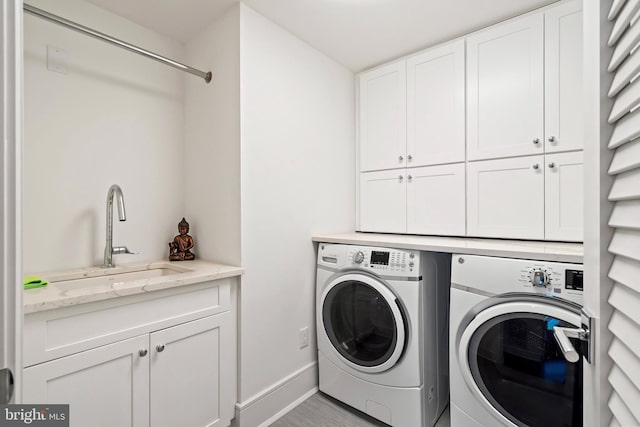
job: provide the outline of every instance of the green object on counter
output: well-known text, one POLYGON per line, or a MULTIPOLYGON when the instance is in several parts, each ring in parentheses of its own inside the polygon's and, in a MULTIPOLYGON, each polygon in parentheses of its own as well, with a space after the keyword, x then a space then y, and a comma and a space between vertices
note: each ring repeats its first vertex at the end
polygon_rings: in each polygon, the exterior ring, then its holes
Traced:
POLYGON ((48 282, 37 276, 25 276, 23 280, 24 288, 25 289, 30 289, 42 287, 47 285, 49 283, 48 282))

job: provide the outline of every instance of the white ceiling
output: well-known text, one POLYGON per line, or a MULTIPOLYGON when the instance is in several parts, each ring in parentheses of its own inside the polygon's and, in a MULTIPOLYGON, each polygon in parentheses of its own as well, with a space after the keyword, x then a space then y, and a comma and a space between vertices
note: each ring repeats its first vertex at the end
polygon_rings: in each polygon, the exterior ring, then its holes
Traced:
MULTIPOLYGON (((241 0, 247 5, 278 24, 312 46, 356 72, 432 45, 445 41, 527 11, 552 3, 557 0, 317 0, 241 0)), ((88 0, 94 4, 162 34, 184 42, 188 41, 240 0, 88 0)))

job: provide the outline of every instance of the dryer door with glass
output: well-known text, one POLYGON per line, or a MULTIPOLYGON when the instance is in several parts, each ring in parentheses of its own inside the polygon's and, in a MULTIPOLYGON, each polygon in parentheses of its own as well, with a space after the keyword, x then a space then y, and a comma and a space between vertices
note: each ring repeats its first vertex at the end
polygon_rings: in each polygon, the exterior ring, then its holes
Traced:
POLYGON ((338 359, 352 368, 362 372, 373 373, 383 372, 393 367, 401 357, 405 347, 406 325, 405 315, 395 295, 384 282, 373 276, 360 273, 340 275, 330 282, 323 292, 320 303, 323 331, 331 344, 334 352, 338 359))
POLYGON ((576 363, 568 363, 554 337, 554 326, 576 328, 581 326, 580 307, 574 303, 542 296, 528 295, 507 295, 490 299, 480 304, 466 317, 458 334, 456 345, 458 363, 467 384, 490 413, 506 425, 533 427, 578 427, 583 425, 583 369, 579 343, 572 342, 580 356, 576 363))

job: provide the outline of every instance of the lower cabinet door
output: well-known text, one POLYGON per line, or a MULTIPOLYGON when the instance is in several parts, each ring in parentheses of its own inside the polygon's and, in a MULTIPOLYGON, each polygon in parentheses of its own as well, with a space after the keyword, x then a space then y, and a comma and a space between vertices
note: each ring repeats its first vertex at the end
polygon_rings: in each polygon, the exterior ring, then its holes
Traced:
POLYGON ((447 165, 407 169, 407 232, 413 234, 452 235, 465 236, 465 163, 447 165))
POLYGON ((405 233, 407 224, 406 219, 406 169, 397 169, 384 171, 360 173, 360 230, 372 232, 405 233))
POLYGON ((33 366, 24 369, 23 378, 23 399, 24 403, 45 404, 69 404, 70 427, 104 427, 149 426, 149 357, 148 353, 149 344, 148 335, 144 335, 33 366))
POLYGON ((467 210, 467 228, 469 236, 504 238, 543 239, 545 214, 544 177, 545 168, 543 155, 474 162, 468 163, 467 210))
POLYGON ((575 152, 545 155, 545 238, 548 240, 583 241, 583 175, 584 171, 583 162, 583 151, 575 152))
POLYGON ((230 334, 230 317, 231 313, 227 312, 155 332, 150 335, 151 360, 150 380, 151 398, 151 427, 200 426, 226 426, 233 417, 233 408, 236 396, 228 390, 236 390, 232 383, 235 370, 235 353, 228 350, 234 344, 230 334))

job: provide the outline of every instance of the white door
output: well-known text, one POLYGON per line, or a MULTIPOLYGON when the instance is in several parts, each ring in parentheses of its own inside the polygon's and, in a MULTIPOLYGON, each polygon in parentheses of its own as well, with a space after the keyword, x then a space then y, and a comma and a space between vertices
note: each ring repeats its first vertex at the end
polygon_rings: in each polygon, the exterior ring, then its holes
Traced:
POLYGON ((541 153, 543 152, 543 94, 543 14, 533 14, 498 25, 477 33, 467 38, 467 154, 469 160, 496 158, 541 153))
POLYGON ((401 60, 361 74, 359 78, 359 133, 360 171, 368 171, 404 167, 406 163, 406 68, 405 61, 401 60))
POLYGON ((465 161, 465 81, 464 58, 464 40, 459 40, 427 51, 407 59, 407 166, 421 166, 465 161))
POLYGON ((465 236, 465 163, 407 169, 407 233, 414 234, 454 235, 465 236))
POLYGON ((583 91, 583 17, 581 0, 575 0, 545 11, 545 152, 552 152, 582 149, 584 136, 583 91))
POLYGON ((0 10, 0 44, 2 48, 0 63, 2 70, 2 78, 0 85, 3 100, 2 109, 3 116, 0 120, 0 129, 2 136, 0 155, 0 226, 2 241, 0 261, 0 314, 2 321, 0 328, 0 395, 0 404, 21 402, 21 375, 22 362, 21 355, 22 313, 22 268, 21 201, 22 125, 22 0, 16 1, 3 1, 0 10))
POLYGON ((149 338, 147 334, 37 365, 24 369, 23 399, 25 403, 70 404, 70 427, 104 427, 149 426, 149 338))
POLYGON ((476 162, 469 162, 467 169, 467 230, 469 236, 508 238, 544 239, 544 155, 476 162))
POLYGON ((583 197, 584 192, 583 185, 584 178, 583 151, 545 155, 545 238, 548 240, 583 241, 583 218, 584 214, 583 197))
POLYGON ((234 396, 226 396, 219 392, 225 388, 220 386, 230 378, 228 374, 232 369, 231 362, 224 354, 225 345, 230 345, 234 342, 229 338, 229 313, 224 313, 166 329, 151 334, 150 339, 151 364, 150 385, 151 405, 151 427, 196 426, 211 426, 226 425, 233 415, 228 413, 227 408, 233 408, 234 396))
POLYGON ((398 233, 406 233, 406 173, 405 168, 387 171, 360 173, 360 231, 398 233))

